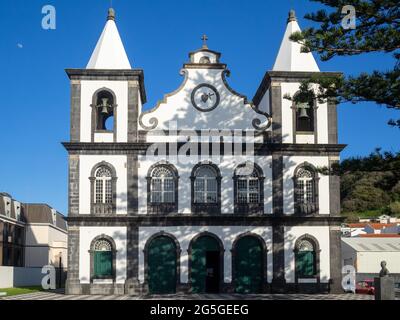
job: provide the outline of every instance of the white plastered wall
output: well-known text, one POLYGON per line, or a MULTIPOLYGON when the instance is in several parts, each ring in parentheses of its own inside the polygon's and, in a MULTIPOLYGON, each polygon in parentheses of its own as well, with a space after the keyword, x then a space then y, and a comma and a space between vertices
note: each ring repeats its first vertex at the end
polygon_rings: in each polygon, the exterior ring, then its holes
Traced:
POLYGON ((285 259, 285 278, 287 283, 293 283, 295 280, 295 259, 294 250, 297 239, 306 234, 310 235, 317 239, 320 249, 320 279, 321 283, 327 283, 330 278, 330 257, 329 226, 296 226, 290 227, 286 226, 284 229, 284 237, 285 259))
POLYGON ((126 279, 126 270, 127 258, 126 251, 127 227, 103 227, 80 227, 79 234, 79 277, 81 284, 90 283, 90 253, 89 253, 91 242, 98 236, 105 235, 110 237, 114 240, 117 252, 116 255, 116 283, 124 283, 126 279))
POLYGON ((127 157, 124 155, 80 155, 79 162, 79 214, 90 214, 91 196, 91 182, 90 180, 91 172, 94 166, 104 161, 110 164, 115 168, 117 177, 116 186, 116 214, 127 214, 127 157))
POLYGON ((162 231, 171 234, 178 240, 181 249, 180 274, 180 279, 182 283, 188 283, 189 267, 189 258, 188 251, 190 242, 194 237, 202 232, 210 232, 217 236, 222 241, 224 248, 224 281, 229 284, 232 279, 232 260, 231 253, 232 245, 235 239, 242 234, 249 232, 259 235, 264 239, 267 249, 267 281, 271 283, 272 277, 272 227, 237 226, 174 226, 170 227, 139 227, 139 282, 144 283, 144 250, 146 243, 151 236, 162 231))
MULTIPOLYGON (((191 182, 190 178, 193 167, 200 161, 209 160, 219 168, 222 177, 221 184, 221 213, 234 213, 234 186, 233 177, 236 166, 248 160, 253 161, 263 169, 264 178, 264 212, 268 214, 272 213, 272 171, 271 167, 272 157, 244 157, 225 156, 222 162, 216 159, 206 157, 185 163, 185 159, 179 157, 179 163, 176 157, 168 157, 169 163, 175 166, 178 171, 179 178, 178 185, 178 213, 183 213, 187 214, 191 213, 191 182)), ((163 157, 151 157, 139 156, 138 184, 139 206, 139 214, 147 214, 147 182, 146 178, 148 174, 150 167, 154 164, 166 159, 163 157)))
MULTIPOLYGON (((117 110, 116 128, 117 132, 117 142, 127 142, 127 127, 128 91, 128 81, 99 81, 95 80, 91 81, 87 80, 83 80, 81 83, 81 105, 80 138, 80 142, 91 142, 91 130, 92 110, 93 96, 98 89, 106 88, 112 90, 114 93, 116 98, 117 110)), ((96 142, 110 142, 110 134, 96 134, 96 142)))
MULTIPOLYGON (((294 183, 293 178, 296 167, 305 162, 307 162, 317 168, 325 167, 329 165, 329 160, 328 156, 283 156, 283 162, 284 166, 283 171, 283 191, 284 189, 283 202, 284 214, 294 214, 294 183)), ((330 214, 329 196, 329 175, 322 175, 321 173, 317 173, 319 178, 318 186, 319 208, 319 214, 330 214)))
POLYGON ((255 129, 252 125, 253 119, 259 119, 262 123, 267 119, 254 111, 249 103, 245 103, 245 99, 241 96, 234 94, 228 89, 223 80, 221 69, 185 69, 187 73, 187 80, 183 87, 176 92, 168 95, 166 97, 157 108, 143 116, 143 122, 146 126, 150 125, 151 118, 156 118, 158 122, 157 130, 170 129, 171 123, 175 123, 177 128, 181 129, 198 130, 204 129, 249 130, 255 129), (216 108, 208 112, 203 112, 196 109, 192 104, 191 99, 191 95, 195 87, 203 83, 213 85, 220 94, 220 103, 216 108))

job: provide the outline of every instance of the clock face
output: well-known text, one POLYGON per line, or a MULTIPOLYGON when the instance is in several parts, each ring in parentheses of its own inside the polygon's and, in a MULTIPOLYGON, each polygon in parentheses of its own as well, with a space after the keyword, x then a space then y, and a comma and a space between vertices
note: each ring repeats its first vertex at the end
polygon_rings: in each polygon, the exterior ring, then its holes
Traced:
POLYGON ((204 112, 210 111, 216 108, 220 101, 220 95, 215 87, 208 84, 201 84, 193 90, 191 98, 193 106, 197 109, 204 112))

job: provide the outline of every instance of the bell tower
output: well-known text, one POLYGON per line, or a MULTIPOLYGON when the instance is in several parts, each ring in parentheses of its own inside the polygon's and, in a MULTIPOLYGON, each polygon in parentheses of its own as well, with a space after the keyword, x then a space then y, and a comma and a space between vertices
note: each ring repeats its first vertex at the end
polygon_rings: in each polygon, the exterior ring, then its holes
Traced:
MULTIPOLYGON (((138 141, 138 116, 146 99, 143 70, 133 69, 127 55, 116 24, 116 15, 114 9, 110 8, 104 28, 86 67, 82 69, 66 69, 71 85, 70 141, 64 144, 69 154, 69 207, 68 218, 69 228, 68 259, 70 266, 66 287, 69 294, 95 293, 98 288, 89 276, 82 276, 82 273, 93 273, 89 266, 79 266, 79 256, 88 255, 88 245, 82 237, 83 229, 94 228, 98 222, 103 225, 101 233, 112 235, 118 233, 122 241, 126 241, 127 234, 131 234, 130 225, 118 226, 104 219, 108 217, 126 217, 137 211, 137 195, 134 189, 137 177, 137 160, 128 147, 138 141)), ((125 284, 136 275, 127 270, 123 262, 117 262, 115 278, 109 292, 123 293, 125 284)))
POLYGON ((146 98, 143 83, 143 71, 138 69, 132 69, 116 25, 116 17, 114 9, 110 8, 108 11, 107 22, 85 69, 67 69, 66 71, 71 81, 71 142, 113 143, 124 142, 135 142, 137 138, 137 116, 146 98))

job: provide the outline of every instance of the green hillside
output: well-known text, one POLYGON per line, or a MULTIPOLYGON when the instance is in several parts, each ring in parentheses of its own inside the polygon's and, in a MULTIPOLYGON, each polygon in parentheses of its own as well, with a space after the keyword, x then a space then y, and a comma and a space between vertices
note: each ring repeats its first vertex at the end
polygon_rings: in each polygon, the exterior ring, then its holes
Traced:
POLYGON ((367 157, 356 157, 343 160, 336 169, 341 177, 341 198, 342 214, 347 217, 347 221, 353 221, 358 219, 358 217, 367 218, 376 217, 382 214, 386 214, 400 217, 400 152, 396 153, 386 152, 382 153, 380 149, 377 149, 367 157))

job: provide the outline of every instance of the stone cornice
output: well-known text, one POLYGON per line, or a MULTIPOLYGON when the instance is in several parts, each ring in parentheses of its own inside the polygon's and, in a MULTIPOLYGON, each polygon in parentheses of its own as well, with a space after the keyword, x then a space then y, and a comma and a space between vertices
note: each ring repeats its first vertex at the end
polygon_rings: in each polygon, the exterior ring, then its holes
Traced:
POLYGON ((335 77, 343 75, 341 72, 303 72, 295 71, 297 72, 281 71, 267 71, 264 76, 264 77, 259 86, 252 100, 256 106, 258 106, 265 93, 270 86, 272 81, 277 82, 300 82, 308 79, 316 75, 324 77, 335 77))
POLYGON ((69 225, 89 225, 97 224, 101 225, 114 224, 122 224, 133 223, 142 226, 161 226, 172 225, 176 226, 181 225, 220 225, 222 226, 237 225, 274 226, 275 225, 300 226, 304 225, 323 226, 337 226, 344 222, 345 217, 325 215, 311 216, 282 215, 278 216, 269 214, 255 215, 222 214, 214 216, 203 216, 188 214, 179 214, 157 215, 135 215, 100 217, 89 215, 76 216, 76 215, 68 217, 67 221, 69 225))
POLYGON ((109 69, 65 69, 66 73, 71 81, 82 80, 101 80, 124 81, 128 81, 135 80, 139 82, 142 104, 146 103, 147 100, 144 82, 144 73, 142 69, 113 70, 109 69))

